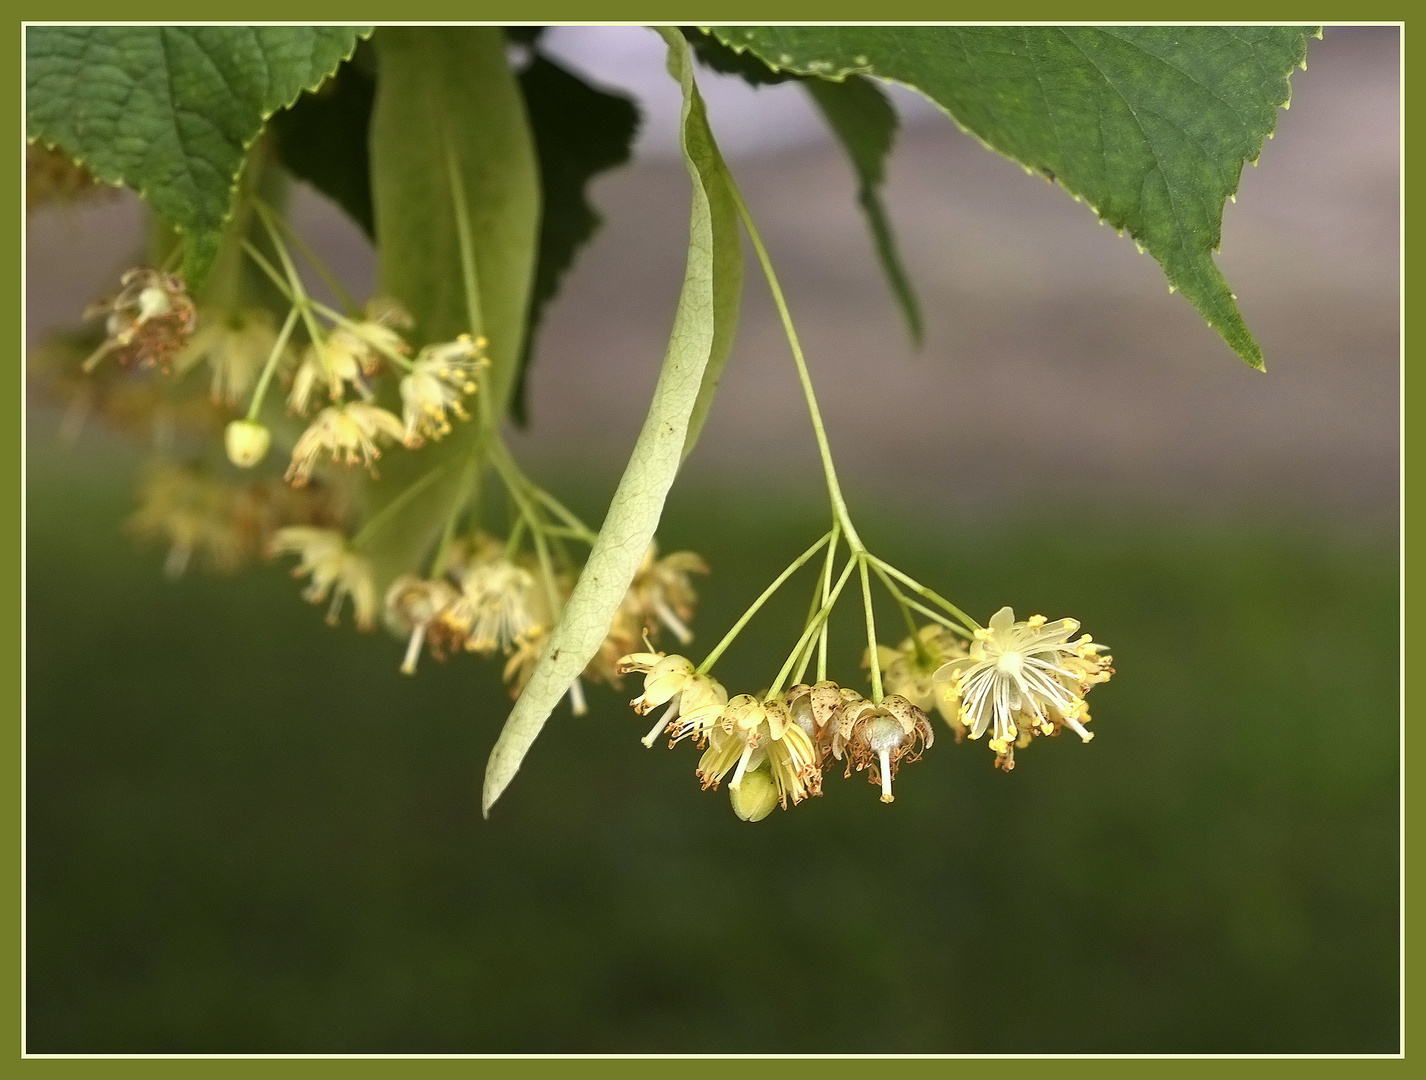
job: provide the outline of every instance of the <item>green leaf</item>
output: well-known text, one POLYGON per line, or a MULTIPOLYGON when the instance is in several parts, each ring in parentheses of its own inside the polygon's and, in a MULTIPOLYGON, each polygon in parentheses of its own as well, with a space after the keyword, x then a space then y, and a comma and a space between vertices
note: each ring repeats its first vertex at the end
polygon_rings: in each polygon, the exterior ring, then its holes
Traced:
POLYGON ((291 104, 304 89, 314 89, 351 55, 359 36, 371 31, 358 27, 115 26, 31 26, 26 31, 27 138, 57 147, 85 165, 100 180, 132 187, 186 238, 183 272, 191 288, 198 288, 216 256, 224 224, 230 216, 246 151, 273 113, 291 104))
POLYGON ((371 239, 375 238, 370 166, 369 135, 376 88, 375 72, 358 61, 371 46, 360 46, 351 63, 345 64, 315 91, 302 94, 290 108, 277 113, 271 120, 282 164, 293 175, 308 182, 338 203, 371 239))
POLYGON ((1262 354, 1238 312, 1233 295, 1211 257, 1219 245, 1224 201, 1237 190, 1243 161, 1256 161, 1276 122, 1276 109, 1290 101, 1288 74, 1306 58, 1306 27, 986 27, 718 27, 714 35, 736 50, 750 50, 775 69, 838 80, 852 74, 868 74, 914 86, 992 148, 1056 180, 1116 229, 1125 230, 1162 265, 1171 289, 1179 289, 1245 362, 1261 369, 1262 354))
POLYGON ((888 216, 880 196, 887 158, 891 152, 898 121, 891 103, 872 81, 853 75, 838 83, 774 70, 752 52, 735 52, 715 37, 690 27, 682 29, 700 63, 721 74, 736 75, 755 88, 793 80, 803 84, 849 155, 859 182, 858 201, 866 215, 879 261, 906 320, 913 343, 919 346, 923 336, 922 318, 915 292, 902 264, 888 216))
MULTIPOLYGON (((372 185, 382 290, 406 306, 416 320, 413 336, 417 344, 452 340, 464 331, 486 336, 491 364, 486 382, 493 416, 503 415, 524 348, 540 214, 538 168, 522 96, 506 58, 505 38, 497 27, 382 27, 374 37, 380 70, 371 128, 372 185), (473 238, 479 313, 474 327, 468 314, 447 150, 456 160, 473 238)), ((479 469, 479 424, 460 423, 449 437, 416 451, 395 450, 382 461, 383 479, 370 487, 369 507, 375 512, 401 498, 401 510, 363 544, 382 583, 403 572, 424 572, 420 561, 468 498, 479 469)))
POLYGON ((598 538, 531 679, 515 705, 490 756, 484 781, 483 808, 486 814, 507 787, 553 709, 596 652, 654 534, 668 492, 680 465, 693 414, 716 351, 727 341, 720 324, 736 313, 736 293, 730 302, 727 283, 718 276, 735 261, 741 271, 740 233, 724 165, 707 124, 703 103, 694 82, 688 45, 675 29, 660 28, 669 48, 669 69, 684 91, 680 134, 693 189, 688 261, 673 328, 650 409, 598 538))
POLYGON ((812 79, 804 80, 803 85, 825 116, 850 157, 859 182, 858 200, 867 218, 880 262, 906 320, 913 342, 919 346, 923 336, 922 316, 914 289, 901 261, 889 220, 880 195, 885 176, 885 163, 891 151, 898 123, 895 111, 885 94, 869 79, 853 75, 840 82, 812 79))
POLYGON ((519 78, 534 135, 544 201, 537 266, 524 350, 512 403, 512 412, 522 424, 526 419, 525 398, 526 377, 533 348, 533 337, 546 304, 554 297, 579 248, 589 241, 602 221, 587 199, 587 186, 595 175, 628 162, 639 121, 637 108, 627 97, 597 90, 538 53, 519 78))

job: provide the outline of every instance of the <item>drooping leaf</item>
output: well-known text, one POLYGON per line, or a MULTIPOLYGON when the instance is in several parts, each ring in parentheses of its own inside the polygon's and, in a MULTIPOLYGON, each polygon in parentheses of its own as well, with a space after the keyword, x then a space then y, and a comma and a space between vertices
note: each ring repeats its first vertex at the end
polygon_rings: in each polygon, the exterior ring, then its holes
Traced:
POLYGON ((376 88, 375 72, 357 61, 371 45, 361 45, 351 62, 343 65, 315 91, 302 94, 290 108, 277 113, 271 120, 282 164, 293 175, 308 182, 337 202, 371 239, 375 238, 371 185, 369 135, 376 88))
MULTIPOLYGON (((400 301, 413 314, 415 344, 448 341, 465 332, 486 336, 491 364, 486 381, 493 415, 503 415, 523 350, 533 276, 540 211, 538 168, 522 96, 507 60, 504 36, 497 27, 383 27, 373 36, 380 66, 371 129, 372 187, 382 292, 400 301), (477 326, 468 316, 448 153, 453 155, 472 234, 477 284, 477 326)), ((376 514, 399 498, 402 505, 363 546, 384 582, 401 572, 424 572, 419 562, 467 498, 479 471, 479 424, 459 423, 452 434, 417 451, 394 451, 382 460, 382 480, 371 486, 369 504, 376 514)))
POLYGON ((1219 247, 1223 203, 1237 188, 1243 162, 1257 160, 1265 138, 1274 130, 1277 108, 1289 103, 1289 73, 1304 60, 1309 29, 1287 27, 996 27, 718 27, 712 32, 733 49, 750 50, 775 69, 835 80, 863 73, 908 84, 922 92, 990 147, 1054 179, 1116 229, 1125 230, 1161 263, 1171 288, 1180 289, 1215 330, 1248 364, 1262 368, 1262 352, 1247 328, 1211 255, 1219 247))
POLYGON ((519 77, 538 154, 543 200, 538 259, 523 356, 512 403, 512 413, 521 423, 526 420, 525 390, 534 337, 545 305, 554 297, 579 248, 589 241, 602 221, 587 199, 587 186, 595 175, 628 161, 639 122, 638 111, 628 98, 596 89, 538 53, 519 77))
POLYGON ((688 262, 672 331, 651 407, 592 552, 530 680, 511 713, 488 761, 482 803, 486 814, 511 781, 552 710, 596 652, 654 534, 668 492, 683 456, 691 419, 714 354, 729 338, 721 324, 736 318, 737 291, 719 276, 735 263, 742 270, 737 211, 727 187, 725 167, 714 142, 692 74, 692 62, 687 44, 677 30, 660 29, 669 47, 669 70, 680 82, 684 97, 680 134, 693 189, 688 262))
POLYGON ((884 93, 871 80, 852 74, 839 83, 815 78, 804 80, 803 85, 822 112, 849 155, 859 182, 858 200, 867 218, 878 257, 907 323, 913 342, 919 346, 923 335, 922 316, 914 288, 904 268, 880 193, 885 177, 885 163, 891 152, 898 123, 894 108, 884 93))
POLYGON ((693 27, 682 27, 682 31, 698 61, 719 74, 738 76, 754 88, 800 79, 799 75, 774 69, 764 62, 753 51, 736 51, 726 45, 715 36, 693 27))
POLYGON ((57 147, 87 167, 100 180, 133 188, 186 238, 183 272, 192 288, 200 286, 217 252, 223 226, 230 214, 245 153, 272 113, 291 104, 304 89, 314 89, 351 55, 359 36, 371 31, 360 27, 116 26, 33 26, 26 30, 27 138, 57 147))
POLYGON ((890 221, 880 194, 898 123, 893 105, 872 81, 853 75, 838 83, 772 69, 752 51, 736 52, 714 36, 690 27, 682 29, 700 63, 719 73, 738 76, 755 88, 790 81, 799 81, 809 93, 848 154, 859 182, 858 201, 867 219, 877 256, 906 321, 913 343, 919 345, 923 335, 922 318, 915 291, 901 261, 890 221))

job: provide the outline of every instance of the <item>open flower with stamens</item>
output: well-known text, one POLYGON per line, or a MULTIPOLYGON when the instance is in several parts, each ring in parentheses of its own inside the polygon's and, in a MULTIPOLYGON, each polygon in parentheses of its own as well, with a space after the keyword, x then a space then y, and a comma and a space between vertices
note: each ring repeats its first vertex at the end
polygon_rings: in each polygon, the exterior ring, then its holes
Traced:
POLYGON ((140 506, 127 523, 128 530, 139 536, 158 538, 171 545, 165 563, 165 574, 174 578, 183 575, 196 553, 202 552, 214 568, 223 571, 234 571, 254 549, 257 533, 241 510, 239 493, 219 480, 193 467, 161 465, 150 470, 140 489, 140 506))
POLYGON ((439 652, 439 632, 431 634, 432 629, 438 629, 440 616, 457 600, 456 590, 445 581, 424 579, 408 574, 397 578, 388 589, 385 600, 385 622, 394 632, 408 636, 408 646, 400 669, 403 674, 414 674, 421 649, 429 642, 433 652, 439 652))
POLYGON ((895 649, 882 645, 877 646, 885 693, 900 695, 926 713, 934 707, 952 730, 958 743, 964 738, 966 728, 960 721, 958 700, 948 685, 935 681, 935 673, 951 661, 966 656, 965 644, 947 628, 935 623, 920 627, 915 638, 907 637, 895 649))
POLYGON ((670 630, 681 644, 688 644, 693 636, 687 625, 693 616, 697 595, 689 580, 689 573, 708 574, 708 567, 700 556, 690 551, 674 552, 660 559, 657 554, 657 543, 651 543, 628 591, 647 622, 657 621, 670 630))
POLYGON ((507 653, 529 639, 549 629, 549 613, 535 577, 529 570, 501 555, 494 558, 478 558, 453 571, 459 585, 459 595, 441 617, 452 637, 463 641, 465 649, 489 656, 498 651, 507 653))
POLYGON ((197 322, 197 311, 181 277, 154 269, 141 267, 127 271, 121 278, 121 290, 116 296, 93 304, 83 313, 85 321, 104 317, 106 338, 82 365, 87 372, 111 353, 124 365, 157 366, 167 370, 194 330, 197 322))
POLYGON ((405 425, 405 442, 413 447, 428 439, 437 440, 450 433, 452 428, 448 412, 463 420, 470 419, 462 404, 462 396, 476 392, 475 373, 486 362, 480 352, 485 343, 483 338, 474 341, 467 335, 461 335, 456 341, 424 347, 415 361, 411 372, 402 379, 400 385, 405 425))
POLYGON ((641 673, 645 676, 643 693, 629 703, 642 716, 668 703, 695 675, 695 666, 691 660, 677 654, 669 655, 653 652, 631 654, 622 658, 618 665, 618 674, 641 673))
POLYGON ((332 402, 343 400, 348 386, 368 402, 374 396, 368 380, 381 366, 383 354, 408 354, 409 348, 393 327, 410 325, 410 316, 398 305, 391 301, 374 299, 367 304, 367 318, 360 322, 343 324, 332 329, 321 343, 310 343, 294 376, 288 400, 289 408, 298 415, 305 415, 316 390, 323 389, 332 402))
POLYGON ((698 774, 705 788, 715 788, 731 770, 730 789, 739 787, 748 771, 759 769, 765 761, 777 787, 779 799, 784 807, 821 793, 821 777, 815 749, 809 737, 793 720, 786 704, 778 698, 761 700, 750 695, 739 695, 728 702, 717 722, 709 730, 709 745, 698 765, 698 774))
POLYGON ((325 453, 329 453, 333 461, 352 465, 363 464, 375 474, 374 463, 381 456, 380 445, 381 440, 401 441, 403 433, 401 422, 395 415, 380 407, 359 402, 350 404, 329 406, 321 411, 296 442, 285 478, 296 487, 306 484, 318 459, 325 453))
POLYGON ((989 730, 997 766, 1009 772, 1014 766, 1013 748, 1026 746, 1034 735, 1051 735, 1068 726, 1086 743, 1094 737, 1085 726, 1089 719, 1084 697, 1092 686, 1109 678, 1111 657, 1087 635, 1071 641, 1080 624, 1071 618, 1049 622, 1039 614, 1024 622, 1016 622, 1011 608, 1005 606, 992 617, 987 628, 978 631, 967 656, 949 661, 934 677, 950 684, 952 694, 960 701, 960 716, 972 739, 979 739, 989 730))
POLYGON ((344 535, 334 530, 302 526, 294 526, 276 530, 269 543, 269 556, 296 552, 301 560, 292 572, 294 578, 310 574, 311 579, 302 596, 310 602, 320 603, 332 597, 326 621, 331 625, 337 624, 343 602, 347 596, 352 597, 357 628, 368 631, 374 627, 379 602, 369 560, 351 550, 344 535))
POLYGON ((211 371, 210 396, 213 402, 236 408, 243 402, 254 387, 276 343, 277 333, 272 315, 267 309, 252 308, 210 315, 206 311, 198 328, 173 362, 174 370, 181 373, 206 360, 211 371))
POLYGON ((666 731, 670 736, 670 747, 680 740, 691 737, 696 745, 703 745, 708 733, 721 716, 728 700, 725 688, 710 676, 696 673, 691 662, 684 657, 645 653, 626 656, 618 663, 619 674, 636 671, 645 673, 645 693, 631 702, 637 712, 645 714, 663 706, 663 712, 641 742, 650 748, 660 733, 666 731))
POLYGON ((848 760, 846 775, 850 776, 853 766, 858 771, 869 769, 869 780, 881 787, 881 802, 893 802, 892 783, 900 763, 917 761, 923 750, 933 744, 934 732, 924 712, 901 695, 887 695, 879 705, 865 700, 850 702, 841 708, 833 724, 831 752, 839 761, 845 756, 848 760))

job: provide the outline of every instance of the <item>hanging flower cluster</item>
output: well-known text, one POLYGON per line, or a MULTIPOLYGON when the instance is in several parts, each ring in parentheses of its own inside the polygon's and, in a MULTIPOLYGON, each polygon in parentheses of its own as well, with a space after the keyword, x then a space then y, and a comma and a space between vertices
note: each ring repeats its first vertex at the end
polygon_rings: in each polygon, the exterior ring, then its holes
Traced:
POLYGON ((996 766, 1008 771, 1014 767, 1013 750, 1068 727, 1087 742, 1085 693, 1111 676, 1110 657, 1086 635, 1070 641, 1079 624, 1069 618, 1049 624, 1041 615, 1017 623, 1010 608, 1001 608, 985 628, 974 631, 969 651, 937 624, 924 626, 896 650, 881 647, 890 693, 868 699, 861 692, 825 679, 758 696, 742 694, 730 698, 722 684, 684 656, 642 651, 622 657, 618 670, 644 674, 644 692, 630 703, 639 714, 659 713, 643 742, 649 747, 662 734, 668 735, 670 747, 687 738, 705 750, 696 770, 704 789, 715 788, 728 776, 734 810, 745 820, 761 820, 776 806, 788 807, 820 793, 828 760, 845 763, 845 775, 865 771, 884 803, 894 801, 893 782, 901 765, 917 761, 934 743, 934 730, 925 710, 935 707, 957 738, 979 739, 989 731, 996 766))
MULTIPOLYGON (((141 267, 122 275, 119 293, 87 310, 102 330, 40 352, 30 361, 70 403, 64 426, 75 432, 90 414, 151 437, 159 454, 145 475, 129 532, 167 544, 166 572, 176 576, 195 563, 228 572, 259 556, 296 559, 292 573, 334 626, 349 605, 358 630, 388 629, 399 641, 399 671, 415 676, 425 652, 437 660, 468 654, 497 661, 512 696, 519 697, 544 659, 597 534, 522 471, 501 437, 499 407, 492 405, 469 231, 452 174, 469 332, 423 344, 406 310, 380 296, 359 307, 343 294, 340 310, 313 299, 286 244, 291 231, 258 199, 251 204, 275 259, 242 239, 243 267, 282 296, 283 319, 239 290, 194 299, 169 269, 141 267), (427 507, 398 558, 387 540, 415 505, 427 507), (405 475, 395 487, 372 485, 384 456, 397 450, 405 475), (279 476, 257 473, 276 445, 286 459, 279 476), (504 499, 481 498, 487 477, 497 480, 504 499)), ((885 804, 894 802, 898 773, 934 746, 937 714, 957 743, 985 741, 997 769, 1012 771, 1016 752, 1066 729, 1089 743, 1088 691, 1112 676, 1111 657, 1071 619, 1018 621, 1007 606, 981 626, 948 600, 871 552, 859 537, 841 492, 806 363, 767 255, 741 199, 733 193, 783 320, 821 455, 832 512, 830 529, 770 584, 701 662, 658 650, 661 636, 688 647, 698 599, 692 579, 709 571, 699 554, 648 547, 598 646, 567 691, 574 713, 585 712, 584 683, 620 687, 630 673, 644 680, 631 706, 652 723, 641 741, 691 742, 701 750, 695 772, 705 791, 726 785, 736 816, 752 822, 821 794, 827 770, 864 774, 885 804), (712 674, 716 663, 763 604, 820 551, 820 565, 803 629, 766 690, 731 694, 712 674), (857 688, 827 677, 828 632, 837 603, 854 575, 860 586, 868 686, 857 688), (893 648, 877 633, 873 579, 896 606, 906 634, 893 648)), ((307 254, 329 285, 336 279, 307 254)))

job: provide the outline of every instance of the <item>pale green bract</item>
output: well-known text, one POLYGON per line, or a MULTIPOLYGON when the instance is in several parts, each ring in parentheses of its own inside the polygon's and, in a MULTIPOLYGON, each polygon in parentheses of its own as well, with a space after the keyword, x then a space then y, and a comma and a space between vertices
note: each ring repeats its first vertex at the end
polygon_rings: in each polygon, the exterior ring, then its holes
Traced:
POLYGON ((131 187, 186 238, 183 273, 194 290, 201 284, 216 257, 222 230, 231 215, 246 152, 272 114, 292 104, 304 90, 317 88, 347 58, 370 27, 90 26, 31 26, 26 31, 27 137, 59 148, 87 167, 99 180, 131 187))
POLYGON ((693 188, 688 261, 673 328, 650 409, 591 554, 526 688, 518 699, 490 755, 484 782, 483 809, 486 815, 511 781, 551 712, 597 651, 653 536, 667 495, 692 435, 695 410, 711 396, 710 372, 715 374, 730 347, 741 282, 742 258, 735 207, 726 186, 725 168, 710 131, 692 72, 692 59, 686 42, 676 30, 660 29, 669 49, 669 69, 682 86, 681 140, 693 188))
POLYGON ((1256 161, 1276 122, 1276 110, 1290 102, 1289 73, 1305 61, 1308 27, 1220 27, 775 27, 712 27, 716 38, 737 51, 749 50, 774 69, 835 80, 866 73, 918 89, 991 148, 1055 180, 1112 226, 1127 232, 1163 266, 1170 288, 1178 288, 1237 354, 1255 368, 1264 366, 1261 350, 1241 318, 1233 295, 1211 256, 1219 247, 1224 201, 1236 191, 1244 161, 1256 161))
MULTIPOLYGON (((540 224, 539 170, 522 95, 506 60, 504 34, 496 27, 382 27, 374 39, 379 61, 379 80, 371 127, 372 187, 382 291, 404 304, 413 316, 416 344, 449 341, 465 331, 488 338, 490 414, 502 416, 524 351, 540 224), (472 320, 465 289, 448 153, 455 155, 473 240, 478 311, 472 320)), ((405 501, 363 544, 382 586, 417 563, 451 518, 457 501, 468 500, 478 468, 480 424, 460 423, 452 435, 415 453, 392 454, 383 460, 382 478, 368 487, 374 511, 400 498, 405 501)))

